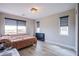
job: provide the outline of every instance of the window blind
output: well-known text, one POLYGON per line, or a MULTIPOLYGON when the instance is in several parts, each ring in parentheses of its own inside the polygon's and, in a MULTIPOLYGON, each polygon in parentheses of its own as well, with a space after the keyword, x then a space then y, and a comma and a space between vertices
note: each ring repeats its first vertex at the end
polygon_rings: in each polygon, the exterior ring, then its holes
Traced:
POLYGON ((60 26, 68 26, 68 16, 62 16, 64 17, 60 17, 60 26))

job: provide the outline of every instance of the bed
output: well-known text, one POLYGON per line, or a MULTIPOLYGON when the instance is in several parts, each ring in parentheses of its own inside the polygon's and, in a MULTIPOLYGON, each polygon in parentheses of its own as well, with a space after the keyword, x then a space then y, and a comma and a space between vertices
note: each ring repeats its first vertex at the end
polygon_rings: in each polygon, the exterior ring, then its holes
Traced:
POLYGON ((11 43, 10 44, 11 46, 17 49, 19 49, 32 45, 36 45, 37 41, 37 38, 35 36, 25 35, 3 35, 5 36, 1 36, 0 39, 1 40, 5 41, 4 40, 4 39, 8 39, 11 43))

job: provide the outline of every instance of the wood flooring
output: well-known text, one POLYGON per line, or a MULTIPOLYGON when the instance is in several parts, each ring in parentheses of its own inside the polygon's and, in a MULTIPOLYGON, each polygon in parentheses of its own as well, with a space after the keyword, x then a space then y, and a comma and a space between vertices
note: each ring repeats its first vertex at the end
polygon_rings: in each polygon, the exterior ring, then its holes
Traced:
POLYGON ((76 54, 76 52, 70 49, 65 48, 55 45, 47 43, 46 42, 38 41, 36 46, 33 46, 27 47, 23 49, 19 50, 20 55, 23 56, 75 56, 76 54))

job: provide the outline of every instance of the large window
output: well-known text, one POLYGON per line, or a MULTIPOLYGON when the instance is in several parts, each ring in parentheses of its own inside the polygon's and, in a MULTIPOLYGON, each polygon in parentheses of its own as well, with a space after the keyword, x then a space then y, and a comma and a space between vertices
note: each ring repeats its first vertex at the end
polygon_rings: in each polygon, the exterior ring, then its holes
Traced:
POLYGON ((68 35, 68 16, 62 16, 64 17, 60 17, 60 34, 63 35, 68 35))
POLYGON ((14 34, 25 34, 26 32, 26 21, 15 20, 13 19, 5 18, 5 34, 11 35, 14 34))

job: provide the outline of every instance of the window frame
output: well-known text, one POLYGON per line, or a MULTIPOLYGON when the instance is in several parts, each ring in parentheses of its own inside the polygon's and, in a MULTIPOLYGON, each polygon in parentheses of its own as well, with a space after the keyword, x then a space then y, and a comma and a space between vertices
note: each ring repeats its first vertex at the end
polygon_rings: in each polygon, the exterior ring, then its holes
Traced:
MULTIPOLYGON (((6 18, 5 16, 5 20, 7 19, 10 20, 16 21, 16 24, 15 24, 17 28, 16 29, 16 34, 20 34, 18 32, 18 21, 21 21, 26 23, 26 21, 24 20, 18 20, 18 19, 6 18)), ((20 33, 22 34, 26 34, 26 32, 24 33, 20 33)), ((8 34, 9 35, 14 35, 12 34, 8 34)), ((4 26, 5 28, 6 23, 4 26)), ((4 33, 6 36, 7 34, 4 33)), ((26 27, 26 24, 25 25, 26 27)), ((5 30, 5 32, 6 32, 6 31, 5 30)), ((5 21, 4 21, 4 22, 5 22, 5 21)))
POLYGON ((60 30, 60 35, 64 36, 68 36, 69 34, 69 16, 67 15, 68 16, 64 16, 60 17, 60 30), (68 33, 64 34, 64 31, 64 30, 61 29, 61 28, 65 29, 67 27, 66 31, 67 30, 66 32, 68 33), (64 23, 65 21, 67 22, 64 24, 65 23, 61 24, 62 23, 61 20, 63 20, 64 23), (67 18, 67 20, 64 21, 65 20, 61 18, 67 18), (63 34, 62 32, 61 34, 62 30, 63 32, 63 34))

